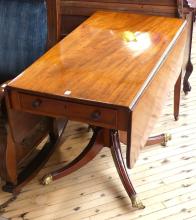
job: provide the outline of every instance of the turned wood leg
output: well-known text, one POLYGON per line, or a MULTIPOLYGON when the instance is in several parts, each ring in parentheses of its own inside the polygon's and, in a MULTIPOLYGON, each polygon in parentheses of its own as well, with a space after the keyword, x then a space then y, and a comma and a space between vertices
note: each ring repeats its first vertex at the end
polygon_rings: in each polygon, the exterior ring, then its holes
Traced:
POLYGON ((119 138, 118 131, 114 130, 111 130, 111 141, 112 139, 111 151, 114 162, 119 175, 125 189, 131 200, 132 204, 132 206, 138 208, 138 209, 142 209, 146 207, 142 204, 142 203, 138 198, 135 190, 128 175, 126 166, 125 166, 122 155, 120 143, 119 138))
POLYGON ((176 121, 178 120, 179 116, 180 100, 181 84, 182 73, 181 73, 178 78, 175 85, 174 90, 174 117, 176 121))
POLYGON ((94 128, 94 133, 89 143, 83 151, 72 161, 68 164, 61 168, 46 175, 42 178, 42 182, 45 186, 46 185, 53 181, 63 177, 79 169, 85 165, 93 159, 100 151, 104 146, 103 145, 101 140, 102 134, 102 129, 98 128, 96 128, 95 130, 94 128))
POLYGON ((164 133, 159 135, 149 137, 147 141, 145 146, 148 146, 161 143, 162 146, 166 146, 168 141, 170 141, 172 137, 171 138, 171 134, 168 134, 164 133))

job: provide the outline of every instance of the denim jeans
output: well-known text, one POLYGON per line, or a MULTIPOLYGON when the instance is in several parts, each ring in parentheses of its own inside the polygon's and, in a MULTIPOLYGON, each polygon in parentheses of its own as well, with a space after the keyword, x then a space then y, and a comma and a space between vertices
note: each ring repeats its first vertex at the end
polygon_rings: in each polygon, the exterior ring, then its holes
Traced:
POLYGON ((0 0, 0 82, 13 78, 19 74, 26 68, 30 65, 45 52, 47 39, 47 14, 45 0, 0 0))

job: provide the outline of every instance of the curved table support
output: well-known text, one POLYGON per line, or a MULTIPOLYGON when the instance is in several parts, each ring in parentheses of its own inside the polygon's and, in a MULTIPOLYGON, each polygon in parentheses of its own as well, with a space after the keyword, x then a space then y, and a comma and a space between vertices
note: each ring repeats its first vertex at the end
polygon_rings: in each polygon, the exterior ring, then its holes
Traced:
POLYGON ((140 209, 144 209, 145 207, 139 199, 128 175, 126 167, 123 160, 120 143, 119 138, 118 131, 114 130, 111 130, 111 136, 112 140, 111 151, 114 162, 119 175, 125 189, 127 193, 131 200, 132 204, 133 207, 136 208, 140 209))
MULTIPOLYGON (((150 136, 147 141, 145 145, 145 146, 149 146, 157 144, 161 144, 163 146, 167 146, 167 143, 172 139, 172 135, 168 133, 163 133, 158 135, 152 136, 150 136)), ((120 136, 119 138, 121 143, 125 144, 126 146, 127 144, 127 136, 126 132, 120 132, 120 136)))
POLYGON ((89 143, 86 147, 73 161, 61 168, 49 174, 45 175, 42 179, 42 184, 46 185, 75 171, 79 169, 85 165, 89 162, 100 152, 103 147, 108 147, 112 150, 111 151, 115 165, 119 175, 124 187, 128 194, 131 200, 132 204, 132 206, 136 208, 141 209, 145 208, 145 207, 139 199, 128 175, 126 167, 123 160, 120 144, 118 132, 117 130, 110 130, 102 128, 96 127, 94 127, 93 131, 94 131, 93 135, 89 143))
POLYGON ((51 119, 51 129, 49 135, 49 140, 45 144, 36 157, 34 157, 32 161, 18 174, 16 184, 10 182, 6 182, 6 184, 2 187, 3 191, 13 193, 13 195, 15 195, 19 194, 23 186, 27 184, 40 170, 48 160, 58 145, 61 137, 65 128, 67 124, 67 120, 64 120, 59 123, 54 119, 51 119))
POLYGON ((189 80, 189 78, 193 71, 193 65, 191 61, 192 44, 193 32, 193 28, 194 18, 195 14, 193 9, 192 12, 189 13, 190 17, 191 24, 190 33, 191 36, 190 37, 189 47, 188 58, 188 62, 186 66, 186 71, 183 81, 183 90, 186 96, 186 94, 189 94, 187 93, 191 91, 191 86, 188 80, 189 80))
POLYGON ((150 146, 152 145, 161 143, 162 146, 167 146, 168 140, 169 142, 172 138, 171 134, 165 133, 162 134, 149 137, 145 145, 146 146, 150 146))
POLYGON ((186 73, 184 77, 183 84, 183 90, 186 96, 191 90, 191 86, 189 82, 189 78, 191 75, 193 71, 193 63, 192 65, 191 60, 189 60, 189 61, 186 68, 186 73))
MULTIPOLYGON (((12 166, 16 158, 13 158, 13 153, 10 153, 10 148, 14 148, 16 147, 11 134, 8 120, 7 115, 7 111, 5 103, 5 93, 4 89, 7 85, 8 81, 0 86, 0 139, 1 137, 0 146, 0 171, 1 177, 6 181, 5 185, 1 187, 3 191, 13 193, 14 199, 17 194, 19 194, 23 186, 27 184, 40 170, 48 160, 58 145, 67 124, 68 120, 66 119, 62 119, 50 118, 49 120, 48 141, 44 145, 40 151, 22 171, 15 170, 18 169, 16 165, 12 166), (9 177, 10 171, 14 170, 15 171, 12 173, 16 173, 16 177, 15 174, 13 179, 9 177)), ((13 200, 12 199, 8 201, 8 203, 13 200)), ((0 205, 0 210, 2 207, 0 205)))
POLYGON ((45 175, 42 179, 42 184, 47 185, 51 182, 58 179, 63 177, 79 169, 85 165, 93 159, 100 151, 103 147, 104 146, 100 143, 100 139, 102 132, 103 131, 99 128, 94 129, 94 133, 89 143, 86 147, 73 161, 61 168, 49 174, 45 175))

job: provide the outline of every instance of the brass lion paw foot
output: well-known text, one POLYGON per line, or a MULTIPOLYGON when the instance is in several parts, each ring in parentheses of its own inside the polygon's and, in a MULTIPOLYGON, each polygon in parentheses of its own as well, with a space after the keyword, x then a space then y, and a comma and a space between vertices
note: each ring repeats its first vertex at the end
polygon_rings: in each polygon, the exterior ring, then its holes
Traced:
POLYGON ((135 208, 140 209, 144 209, 145 207, 141 201, 137 196, 136 194, 135 196, 133 196, 131 197, 132 207, 135 208))
POLYGON ((167 146, 167 144, 170 140, 171 142, 172 136, 173 135, 166 133, 165 133, 164 136, 164 141, 160 144, 163 146, 167 146))
POLYGON ((41 181, 41 184, 45 185, 49 185, 52 181, 53 183, 53 177, 50 173, 49 175, 44 176, 41 181))

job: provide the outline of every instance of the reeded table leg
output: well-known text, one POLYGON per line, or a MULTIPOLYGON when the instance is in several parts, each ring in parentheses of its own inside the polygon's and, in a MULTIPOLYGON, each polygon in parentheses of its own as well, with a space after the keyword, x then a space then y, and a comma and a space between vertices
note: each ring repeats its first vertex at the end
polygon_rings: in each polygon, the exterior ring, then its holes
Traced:
POLYGON ((170 141, 172 139, 171 134, 164 133, 162 134, 149 137, 145 145, 146 146, 148 146, 161 143, 162 146, 166 146, 168 141, 170 141))
MULTIPOLYGON (((161 144, 162 146, 166 146, 169 140, 170 141, 172 138, 171 134, 167 133, 163 133, 158 135, 152 136, 150 136, 147 141, 145 145, 146 146, 148 146, 156 144, 161 144)), ((121 131, 120 135, 119 140, 120 138, 120 142, 126 145, 127 145, 127 134, 124 132, 123 134, 121 131)))
POLYGON ((132 206, 139 209, 144 209, 145 207, 142 203, 137 196, 136 192, 129 178, 126 167, 123 160, 120 143, 119 138, 118 131, 112 129, 111 134, 112 143, 111 147, 111 151, 116 168, 123 184, 125 189, 127 192, 132 202, 132 206))
POLYGON ((93 159, 100 151, 103 147, 103 146, 100 139, 102 131, 100 128, 96 128, 94 131, 94 133, 89 143, 79 156, 78 156, 71 162, 65 166, 49 174, 45 175, 42 179, 42 183, 45 185, 46 185, 53 181, 63 177, 79 169, 85 165, 93 159))

